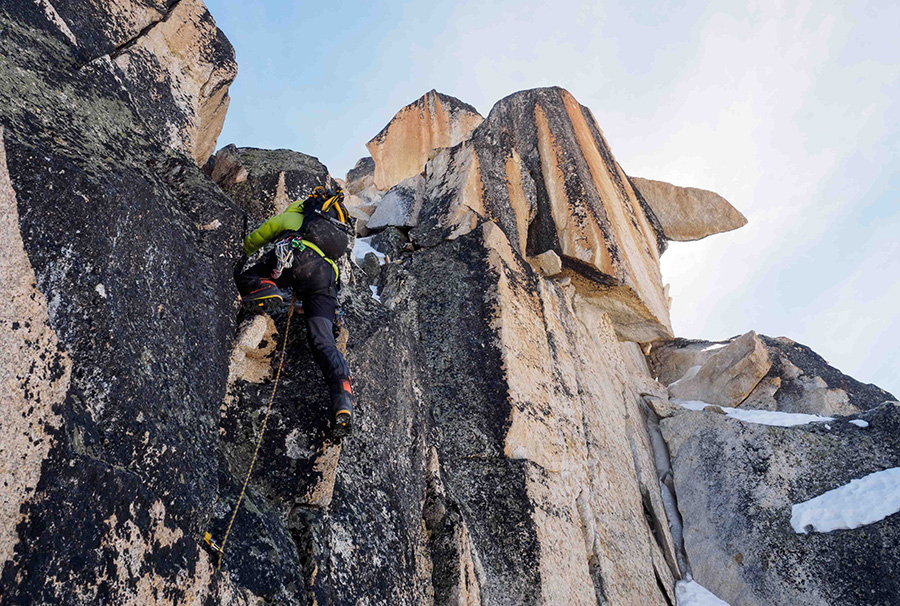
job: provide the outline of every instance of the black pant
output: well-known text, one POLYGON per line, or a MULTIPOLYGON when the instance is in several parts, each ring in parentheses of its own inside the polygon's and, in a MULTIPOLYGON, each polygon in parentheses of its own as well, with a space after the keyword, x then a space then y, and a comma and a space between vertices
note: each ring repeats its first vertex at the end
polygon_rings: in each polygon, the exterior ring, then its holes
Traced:
POLYGON ((337 281, 333 267, 314 251, 308 248, 300 252, 295 252, 292 267, 285 269, 278 279, 270 277, 277 262, 273 251, 265 255, 261 261, 235 277, 239 293, 245 295, 261 287, 261 279, 270 279, 280 288, 292 287, 295 296, 303 303, 308 342, 314 359, 319 367, 332 394, 340 392, 342 382, 350 377, 349 368, 343 356, 337 348, 333 331, 333 323, 335 318, 337 281))

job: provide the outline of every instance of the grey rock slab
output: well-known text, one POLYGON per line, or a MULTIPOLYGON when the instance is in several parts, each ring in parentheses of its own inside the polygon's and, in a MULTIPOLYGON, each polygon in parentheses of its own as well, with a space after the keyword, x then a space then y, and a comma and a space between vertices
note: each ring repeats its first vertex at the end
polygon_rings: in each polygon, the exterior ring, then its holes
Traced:
POLYGON ((375 211, 368 220, 367 227, 371 232, 390 226, 395 227, 412 228, 418 224, 418 218, 422 205, 425 181, 423 175, 416 175, 405 180, 391 188, 378 203, 375 211))
POLYGON ((858 416, 870 424, 863 429, 846 419, 786 428, 747 423, 709 412, 681 412, 660 422, 670 450, 679 510, 683 519, 685 547, 695 579, 733 606, 768 605, 849 605, 886 606, 900 602, 900 551, 900 513, 852 530, 804 534, 795 532, 790 523, 793 504, 800 503, 874 472, 900 466, 900 405, 886 402, 858 416))

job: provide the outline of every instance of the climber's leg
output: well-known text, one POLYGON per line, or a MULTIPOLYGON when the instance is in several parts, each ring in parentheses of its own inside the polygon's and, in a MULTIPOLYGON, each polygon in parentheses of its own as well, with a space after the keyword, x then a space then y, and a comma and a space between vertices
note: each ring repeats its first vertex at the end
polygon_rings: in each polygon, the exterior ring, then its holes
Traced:
POLYGON ((329 389, 331 404, 330 418, 332 433, 335 437, 343 437, 349 434, 352 428, 353 398, 349 368, 344 357, 338 349, 334 334, 334 316, 337 303, 334 295, 330 292, 325 294, 321 293, 310 293, 302 296, 307 328, 308 341, 314 359, 322 372, 329 389))
POLYGON ((235 276, 236 285, 242 297, 242 303, 247 310, 254 311, 270 311, 280 307, 284 299, 284 294, 271 276, 275 261, 274 255, 271 253, 264 256, 262 260, 243 272, 235 276))

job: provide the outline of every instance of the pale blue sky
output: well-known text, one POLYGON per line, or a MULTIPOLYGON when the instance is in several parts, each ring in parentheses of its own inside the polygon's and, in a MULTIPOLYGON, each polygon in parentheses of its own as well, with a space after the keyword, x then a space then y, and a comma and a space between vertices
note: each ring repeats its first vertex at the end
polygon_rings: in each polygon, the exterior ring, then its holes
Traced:
POLYGON ((900 6, 893 2, 652 2, 642 3, 461 1, 450 3, 351 2, 329 3, 207 1, 210 10, 235 47, 239 68, 220 145, 286 147, 316 156, 340 177, 366 152, 364 145, 403 106, 433 88, 467 101, 486 116, 495 101, 519 89, 563 85, 594 112, 620 164, 629 174, 711 189, 726 197, 751 220, 747 227, 695 243, 674 244, 663 257, 664 279, 671 283, 673 325, 679 337, 722 339, 752 329, 771 336, 784 335, 811 346, 831 363, 861 381, 873 382, 900 397, 900 158, 900 44, 896 35, 900 6))

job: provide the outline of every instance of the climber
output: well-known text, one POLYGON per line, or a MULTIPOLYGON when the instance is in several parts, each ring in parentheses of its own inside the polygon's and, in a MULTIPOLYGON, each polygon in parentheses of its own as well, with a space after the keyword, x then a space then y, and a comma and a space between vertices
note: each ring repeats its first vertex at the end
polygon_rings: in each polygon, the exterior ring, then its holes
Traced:
POLYGON ((244 240, 244 255, 249 256, 270 242, 275 242, 275 247, 253 266, 235 276, 245 309, 256 312, 271 311, 281 306, 285 298, 281 288, 291 286, 297 300, 301 302, 306 324, 309 346, 329 388, 331 403, 329 426, 332 437, 341 439, 352 432, 353 399, 349 367, 337 347, 335 337, 339 330, 336 320, 337 291, 340 287, 339 271, 335 261, 348 251, 353 231, 352 221, 343 205, 343 192, 339 186, 332 191, 318 185, 307 199, 294 201, 283 213, 268 220, 244 240))

